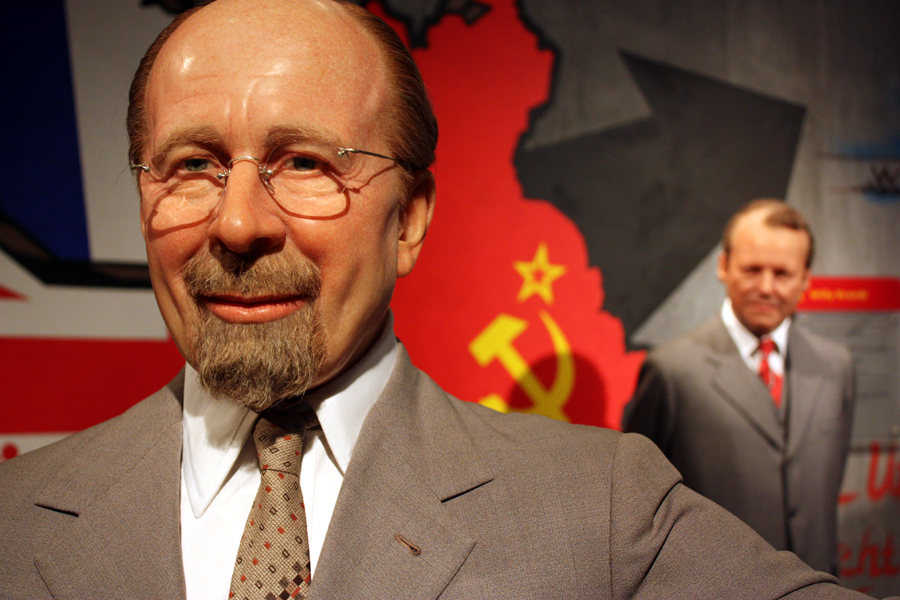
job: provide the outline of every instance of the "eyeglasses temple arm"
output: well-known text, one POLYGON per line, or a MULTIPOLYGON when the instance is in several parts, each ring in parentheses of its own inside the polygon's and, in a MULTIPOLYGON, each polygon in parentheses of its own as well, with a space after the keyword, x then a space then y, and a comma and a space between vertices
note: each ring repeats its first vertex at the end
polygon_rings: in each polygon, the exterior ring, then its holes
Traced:
POLYGON ((353 148, 348 148, 338 147, 338 156, 343 158, 349 153, 362 154, 381 158, 393 161, 394 162, 401 163, 398 159, 388 156, 364 150, 353 148))

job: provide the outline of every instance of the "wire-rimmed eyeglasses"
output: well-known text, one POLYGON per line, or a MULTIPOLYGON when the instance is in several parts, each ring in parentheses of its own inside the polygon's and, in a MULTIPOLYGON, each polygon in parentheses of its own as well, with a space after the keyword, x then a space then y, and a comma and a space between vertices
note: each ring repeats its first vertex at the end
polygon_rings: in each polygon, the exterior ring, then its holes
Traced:
POLYGON ((219 202, 235 165, 243 161, 255 163, 262 183, 284 211, 296 216, 314 218, 326 218, 341 214, 346 208, 348 200, 345 193, 351 180, 360 174, 361 162, 354 157, 368 156, 389 160, 403 167, 399 160, 389 156, 356 148, 336 147, 323 147, 312 144, 293 143, 275 147, 264 160, 248 155, 234 157, 224 162, 211 152, 191 146, 179 147, 160 154, 141 164, 131 164, 130 168, 147 177, 141 177, 142 196, 145 202, 149 202, 156 213, 177 222, 190 222, 205 218, 219 202))

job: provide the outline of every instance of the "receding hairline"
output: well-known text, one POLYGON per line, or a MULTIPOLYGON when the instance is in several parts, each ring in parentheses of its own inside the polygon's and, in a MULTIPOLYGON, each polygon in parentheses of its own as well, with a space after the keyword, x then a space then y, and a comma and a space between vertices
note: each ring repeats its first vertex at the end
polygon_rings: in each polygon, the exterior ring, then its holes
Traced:
POLYGON ((785 229, 807 234, 808 248, 805 264, 807 270, 811 267, 814 255, 814 237, 809 223, 801 213, 782 200, 771 198, 762 198, 748 202, 727 221, 722 237, 722 250, 727 260, 730 255, 733 242, 734 232, 739 224, 747 218, 762 213, 762 224, 773 229, 785 229))
MULTIPOLYGON (((171 46, 170 42, 183 35, 192 35, 192 31, 185 31, 184 27, 207 10, 223 2, 223 0, 209 0, 178 15, 163 31, 141 62, 148 63, 143 71, 143 79, 138 81, 143 68, 139 67, 132 84, 132 94, 141 97, 132 97, 129 106, 129 134, 132 140, 130 159, 133 164, 140 163, 150 141, 148 102, 154 77, 158 74, 157 64, 162 56, 171 46), (132 119, 132 104, 137 109, 133 114, 141 119, 132 119), (131 136, 132 127, 139 135, 131 136)), ((371 51, 364 53, 374 55, 374 59, 368 63, 367 72, 373 73, 372 63, 377 61, 377 73, 386 86, 383 93, 384 113, 393 117, 384 120, 387 124, 383 131, 388 140, 399 135, 399 125, 392 105, 397 101, 393 71, 386 55, 387 50, 365 23, 367 17, 373 17, 366 9, 344 0, 330 0, 326 3, 320 2, 305 3, 333 8, 339 23, 357 33, 371 51)), ((278 5, 287 6, 289 2, 278 5)))

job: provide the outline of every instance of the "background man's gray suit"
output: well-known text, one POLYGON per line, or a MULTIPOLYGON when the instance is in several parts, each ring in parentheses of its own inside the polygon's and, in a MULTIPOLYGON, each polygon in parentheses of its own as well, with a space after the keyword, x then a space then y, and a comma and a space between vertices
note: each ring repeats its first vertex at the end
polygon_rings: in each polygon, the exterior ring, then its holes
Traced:
MULTIPOLYGON (((538 417, 504 415, 450 398, 411 364, 404 350, 384 393, 368 415, 345 478, 312 585, 311 598, 355 599, 506 598, 863 598, 860 594, 829 584, 830 576, 812 571, 788 554, 775 552, 744 524, 680 484, 678 474, 645 438, 589 427, 575 427, 538 417), (399 535, 420 549, 417 555, 395 536, 399 535)), ((116 419, 0 465, 0 598, 178 598, 184 596, 179 529, 181 426, 181 380, 176 381, 116 419)))
POLYGON ((698 329, 651 352, 641 370, 638 388, 623 417, 623 429, 644 434, 654 440, 683 476, 685 484, 736 514, 776 548, 792 550, 816 569, 834 572, 836 560, 836 521, 837 499, 849 446, 853 404, 853 381, 851 357, 845 348, 793 323, 789 331, 786 379, 786 414, 781 415, 760 379, 743 361, 720 316, 716 316, 698 329))

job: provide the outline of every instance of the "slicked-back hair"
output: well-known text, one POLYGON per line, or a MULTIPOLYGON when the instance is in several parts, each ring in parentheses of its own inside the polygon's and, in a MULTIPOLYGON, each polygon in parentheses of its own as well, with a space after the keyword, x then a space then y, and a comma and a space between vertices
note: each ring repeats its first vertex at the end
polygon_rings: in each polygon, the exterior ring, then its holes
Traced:
POLYGON ((345 0, 336 0, 372 38, 380 49, 388 71, 391 94, 389 112, 392 133, 388 141, 389 151, 410 171, 427 169, 434 163, 438 134, 438 126, 426 88, 418 68, 406 46, 394 30, 381 19, 366 9, 345 0))
POLYGON ((750 213, 759 210, 766 210, 766 215, 763 222, 767 226, 805 232, 809 241, 809 248, 805 265, 807 269, 811 267, 814 255, 814 236, 806 219, 795 209, 781 200, 764 198, 751 201, 746 204, 736 213, 727 222, 723 232, 722 245, 726 257, 730 256, 734 229, 741 218, 750 213))
MULTIPOLYGON (((332 0, 340 5, 371 38, 380 50, 388 72, 390 91, 387 119, 390 124, 387 143, 390 154, 409 172, 427 169, 434 163, 438 132, 438 125, 421 75, 408 49, 394 30, 378 17, 367 10, 346 0, 332 0)), ((148 49, 138 66, 130 88, 127 127, 130 142, 129 157, 131 164, 142 164, 144 150, 149 138, 146 109, 146 90, 150 72, 159 53, 167 40, 190 16, 212 2, 206 2, 179 15, 161 32, 148 49)))

